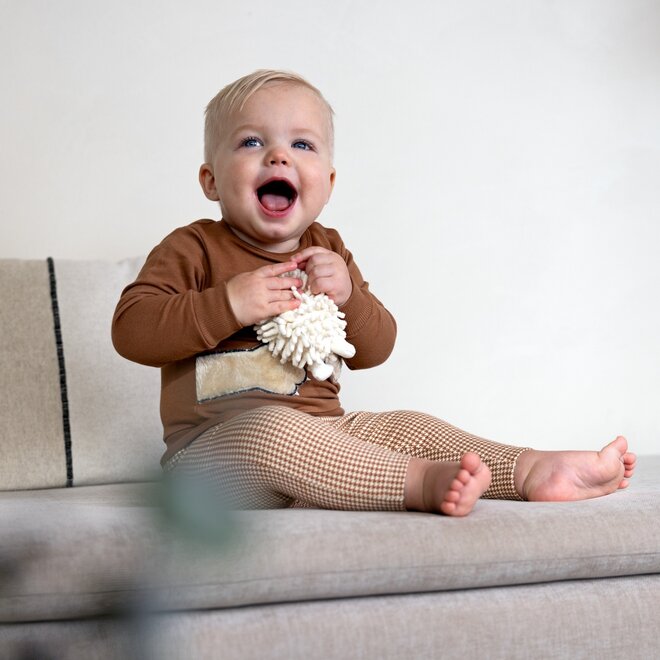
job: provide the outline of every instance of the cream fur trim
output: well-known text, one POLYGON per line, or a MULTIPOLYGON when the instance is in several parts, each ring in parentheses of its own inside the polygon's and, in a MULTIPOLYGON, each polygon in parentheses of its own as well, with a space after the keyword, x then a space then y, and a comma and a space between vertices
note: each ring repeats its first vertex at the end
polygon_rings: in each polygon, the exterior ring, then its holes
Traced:
POLYGON ((201 356, 196 359, 196 389, 197 401, 201 402, 232 394, 257 389, 276 394, 291 395, 296 394, 298 387, 305 379, 305 371, 290 364, 283 364, 273 357, 266 346, 260 346, 255 349, 232 351, 201 356))

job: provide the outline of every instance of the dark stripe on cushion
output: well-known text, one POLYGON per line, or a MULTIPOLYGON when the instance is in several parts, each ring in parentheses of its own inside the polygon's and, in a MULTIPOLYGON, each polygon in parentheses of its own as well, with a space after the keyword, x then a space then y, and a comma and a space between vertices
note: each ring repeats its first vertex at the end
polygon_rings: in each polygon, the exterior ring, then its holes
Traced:
POLYGON ((57 296, 57 287, 55 274, 54 261, 50 256, 47 260, 49 273, 50 285, 50 290, 56 345, 59 367, 59 373, 62 413, 62 419, 65 449, 67 476, 66 487, 73 487, 73 471, 69 412, 65 363, 60 321, 59 308, 57 296))

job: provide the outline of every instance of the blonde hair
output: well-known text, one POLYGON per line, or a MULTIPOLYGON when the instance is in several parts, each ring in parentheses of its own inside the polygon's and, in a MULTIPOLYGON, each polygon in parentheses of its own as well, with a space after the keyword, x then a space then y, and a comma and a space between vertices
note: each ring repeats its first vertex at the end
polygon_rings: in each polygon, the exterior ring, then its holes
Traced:
POLYGON ((210 163, 218 144, 222 126, 227 117, 235 110, 240 112, 249 98, 265 85, 272 83, 285 83, 302 86, 313 92, 327 109, 328 121, 328 131, 331 155, 333 150, 334 135, 333 116, 334 112, 331 106, 318 89, 298 74, 286 71, 265 69, 261 69, 240 78, 221 89, 215 97, 208 103, 205 113, 204 152, 205 162, 210 163))

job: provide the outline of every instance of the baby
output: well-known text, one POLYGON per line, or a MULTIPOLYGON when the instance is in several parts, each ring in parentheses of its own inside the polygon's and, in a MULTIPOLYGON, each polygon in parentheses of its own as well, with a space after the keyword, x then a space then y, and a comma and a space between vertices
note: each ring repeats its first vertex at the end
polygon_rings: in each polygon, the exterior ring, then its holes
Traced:
POLYGON ((347 340, 356 350, 345 362, 349 369, 372 368, 388 358, 397 333, 394 318, 371 290, 338 233, 315 222, 330 197, 335 183, 332 109, 317 88, 296 74, 261 69, 224 87, 206 108, 205 159, 198 176, 206 198, 220 203, 221 221, 201 220, 175 230, 151 251, 135 282, 124 289, 114 315, 112 331, 115 348, 129 360, 162 368, 161 412, 167 449, 160 463, 166 472, 198 475, 213 485, 226 504, 239 509, 300 506, 361 510, 417 510, 464 517, 481 497, 552 501, 585 499, 605 495, 627 486, 636 462, 621 435, 599 451, 542 451, 500 444, 474 436, 430 415, 411 411, 347 413, 340 407, 338 379, 317 380, 306 369, 279 362, 257 338, 254 325, 301 305, 294 292, 303 282, 290 273, 304 270, 312 294, 325 293, 345 315, 347 340))

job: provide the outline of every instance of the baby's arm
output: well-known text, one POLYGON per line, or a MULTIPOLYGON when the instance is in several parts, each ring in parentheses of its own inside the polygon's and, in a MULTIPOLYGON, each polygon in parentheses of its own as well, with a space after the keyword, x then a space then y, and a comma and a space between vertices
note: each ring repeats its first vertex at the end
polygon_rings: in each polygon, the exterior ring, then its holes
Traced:
POLYGON ((305 249, 293 257, 300 269, 304 268, 308 275, 308 283, 313 293, 324 293, 333 299, 345 316, 346 324, 346 340, 356 348, 355 357, 344 360, 350 369, 368 368, 382 363, 388 358, 394 346, 396 335, 396 324, 394 318, 379 300, 371 293, 349 251, 341 244, 341 254, 325 248, 316 246, 305 249))
POLYGON ((116 350, 126 358, 146 365, 159 367, 213 349, 221 342, 247 325, 298 306, 299 302, 293 298, 290 287, 302 284, 297 278, 282 278, 277 276, 296 267, 291 263, 265 266, 250 273, 242 273, 211 287, 208 278, 207 254, 195 237, 183 232, 176 232, 175 240, 166 239, 150 253, 135 282, 124 289, 115 311, 112 327, 112 337, 116 350))

